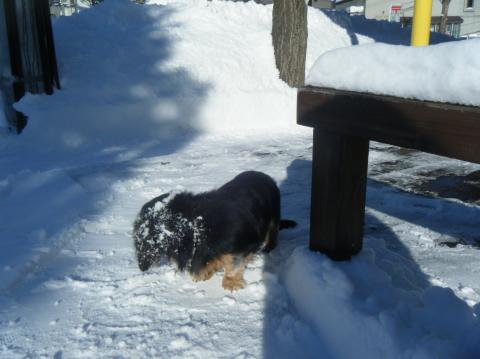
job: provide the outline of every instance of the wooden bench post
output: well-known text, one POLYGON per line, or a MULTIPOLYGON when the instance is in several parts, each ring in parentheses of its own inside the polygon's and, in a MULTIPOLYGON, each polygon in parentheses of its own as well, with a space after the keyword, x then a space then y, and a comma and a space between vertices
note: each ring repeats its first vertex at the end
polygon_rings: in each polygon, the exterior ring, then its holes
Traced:
POLYGON ((362 246, 364 216, 365 210, 366 187, 368 163, 369 143, 366 139, 314 129, 312 172, 311 208, 310 219, 310 249, 325 253, 335 260, 346 260, 361 250, 362 246))

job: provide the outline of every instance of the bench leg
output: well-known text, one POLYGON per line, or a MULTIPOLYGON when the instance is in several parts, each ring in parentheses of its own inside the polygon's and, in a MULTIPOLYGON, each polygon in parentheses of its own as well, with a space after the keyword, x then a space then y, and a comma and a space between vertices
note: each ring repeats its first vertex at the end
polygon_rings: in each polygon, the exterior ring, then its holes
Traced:
POLYGON ((361 138, 337 134, 314 129, 312 169, 311 213, 310 222, 310 249, 324 253, 334 260, 347 260, 360 251, 362 247, 368 161, 369 141, 361 138))

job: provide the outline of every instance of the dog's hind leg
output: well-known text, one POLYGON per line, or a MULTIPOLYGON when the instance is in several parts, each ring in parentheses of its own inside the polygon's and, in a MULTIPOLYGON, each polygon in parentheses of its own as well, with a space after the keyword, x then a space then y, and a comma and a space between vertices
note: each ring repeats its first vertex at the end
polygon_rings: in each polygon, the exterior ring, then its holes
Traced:
POLYGON ((272 220, 269 225, 263 246, 262 250, 267 253, 274 249, 275 248, 277 244, 279 228, 279 224, 272 220))
POLYGON ((227 290, 233 291, 238 290, 244 288, 246 284, 244 280, 243 275, 246 265, 251 259, 252 255, 244 256, 225 255, 223 257, 225 272, 224 277, 222 283, 223 288, 227 290))

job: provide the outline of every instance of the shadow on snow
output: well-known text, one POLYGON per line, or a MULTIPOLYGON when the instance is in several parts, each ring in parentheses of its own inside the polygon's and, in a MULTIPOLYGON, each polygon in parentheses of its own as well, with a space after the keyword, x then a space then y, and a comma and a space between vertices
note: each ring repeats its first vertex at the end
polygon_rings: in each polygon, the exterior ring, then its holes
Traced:
MULTIPOLYGON (((184 67, 170 68, 165 65, 172 55, 174 39, 170 38, 164 28, 180 26, 170 22, 171 11, 162 7, 146 7, 126 2, 108 2, 108 7, 101 4, 74 16, 57 20, 54 27, 63 89, 52 96, 28 96, 17 106, 29 116, 29 123, 23 134, 4 143, 0 157, 0 262, 5 267, 0 270, 0 295, 8 295, 22 302, 28 301, 29 296, 23 296, 43 279, 35 277, 35 273, 43 271, 62 249, 76 241, 78 236, 71 228, 85 220, 100 216, 112 202, 112 187, 116 182, 128 180, 148 170, 148 157, 175 153, 192 141, 200 132, 197 114, 209 90, 209 84, 200 82, 184 67), (136 19, 125 24, 123 18, 136 19), (71 34, 76 34, 78 39, 70 39, 71 34)), ((68 261, 62 260, 54 274, 60 276, 86 259, 73 257, 68 261)), ((132 221, 141 204, 132 211, 132 221)), ((163 176, 160 170, 156 175, 163 176)))
MULTIPOLYGON (((403 297, 421 298, 427 292, 435 292, 428 275, 424 273, 400 237, 406 234, 395 231, 394 223, 405 222, 447 235, 457 236, 460 227, 472 233, 472 221, 480 217, 480 209, 459 203, 407 193, 374 180, 368 180, 367 201, 364 235, 364 247, 361 253, 348 262, 334 262, 320 254, 307 252, 308 240, 310 192, 305 190, 311 183, 311 161, 295 160, 288 167, 286 179, 281 183, 282 205, 282 217, 295 219, 300 225, 295 229, 281 232, 279 245, 275 251, 265 256, 264 280, 267 287, 266 293, 264 328, 264 358, 336 358, 343 351, 342 346, 350 346, 360 354, 371 353, 369 340, 381 341, 386 339, 375 336, 372 321, 379 320, 377 331, 390 327, 384 323, 379 325, 382 312, 397 311, 399 307, 404 306, 405 318, 395 318, 400 321, 406 320, 401 331, 390 329, 387 337, 400 352, 421 349, 421 342, 415 336, 424 329, 409 328, 408 320, 415 322, 414 314, 422 302, 415 300, 402 302, 403 297), (344 280, 322 287, 320 283, 327 284, 332 271, 353 285, 353 290, 346 299, 341 297, 344 280), (387 219, 379 219, 371 209, 387 215, 387 219), (374 284, 378 277, 390 278, 386 282, 374 284), (292 270, 306 275, 292 276, 292 270), (309 261, 299 263, 298 258, 309 261), (320 284, 315 288, 311 283, 320 284), (351 311, 351 315, 342 313, 351 311), (279 281, 285 285, 277 285, 279 281)), ((456 317, 458 328, 467 329, 474 317, 467 305, 447 289, 441 294, 451 299, 467 317, 456 317)), ((443 317, 451 310, 447 301, 432 306, 432 317, 443 317)), ((439 320, 439 328, 428 328, 423 334, 427 338, 430 330, 440 337, 448 331, 439 320)), ((471 340, 465 350, 466 356, 478 354, 480 348, 471 340)), ((452 341, 454 355, 458 354, 456 346, 459 342, 452 341)), ((478 322, 473 337, 480 335, 478 322)), ((473 311, 479 313, 478 303, 473 311)), ((442 357, 450 354, 442 352, 442 357)))

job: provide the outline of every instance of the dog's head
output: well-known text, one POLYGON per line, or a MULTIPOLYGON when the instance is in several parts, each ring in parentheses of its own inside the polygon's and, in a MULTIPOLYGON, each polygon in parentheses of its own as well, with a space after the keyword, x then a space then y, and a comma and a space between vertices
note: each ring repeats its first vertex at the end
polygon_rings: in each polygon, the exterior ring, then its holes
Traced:
POLYGON ((145 271, 150 268, 150 266, 161 258, 162 254, 161 248, 157 245, 159 241, 162 231, 158 224, 158 220, 164 207, 168 202, 169 192, 153 199, 145 204, 143 206, 134 223, 133 234, 134 241, 139 267, 141 271, 145 271))
POLYGON ((176 262, 180 270, 184 270, 191 265, 191 260, 196 247, 204 233, 203 218, 195 215, 195 203, 193 194, 186 192, 174 194, 164 194, 145 204, 140 212, 135 222, 133 235, 137 254, 139 268, 143 271, 147 270, 153 264, 157 262, 163 257, 165 257, 176 262))

